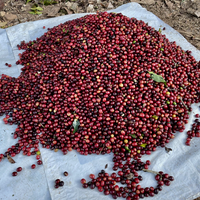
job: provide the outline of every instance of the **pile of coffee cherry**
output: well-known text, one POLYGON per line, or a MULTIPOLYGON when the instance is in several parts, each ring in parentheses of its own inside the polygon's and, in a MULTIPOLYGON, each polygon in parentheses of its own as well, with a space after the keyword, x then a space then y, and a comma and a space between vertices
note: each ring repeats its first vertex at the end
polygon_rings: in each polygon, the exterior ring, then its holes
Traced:
MULTIPOLYGON (((49 29, 44 35, 29 42, 22 41, 18 46, 19 50, 25 50, 19 54, 20 59, 15 64, 23 65, 22 72, 18 78, 12 77, 2 74, 0 81, 0 115, 5 115, 3 120, 5 124, 14 124, 18 126, 13 133, 13 138, 18 141, 1 154, 0 160, 9 156, 13 158, 22 151, 25 156, 35 155, 38 160, 39 142, 44 148, 56 151, 61 150, 65 155, 74 149, 82 155, 95 154, 106 154, 113 153, 113 168, 114 172, 110 175, 102 170, 96 179, 92 174, 88 183, 81 179, 84 188, 90 187, 92 189, 96 187, 106 195, 111 194, 113 198, 123 197, 128 200, 152 196, 162 190, 163 185, 169 186, 174 177, 162 172, 156 172, 157 187, 142 188, 139 183, 143 178, 136 172, 142 170, 147 171, 151 161, 142 162, 141 157, 146 154, 150 155, 159 146, 163 147, 173 139, 176 131, 183 132, 188 121, 191 110, 191 104, 200 102, 200 62, 196 61, 189 51, 185 51, 174 42, 169 41, 161 31, 157 31, 142 21, 135 18, 129 18, 119 13, 109 13, 105 12, 89 15, 69 21, 49 29), (126 186, 120 187, 116 184, 120 182, 126 186)), ((187 145, 194 134, 198 137, 199 124, 197 123, 192 131, 188 133, 187 145)))

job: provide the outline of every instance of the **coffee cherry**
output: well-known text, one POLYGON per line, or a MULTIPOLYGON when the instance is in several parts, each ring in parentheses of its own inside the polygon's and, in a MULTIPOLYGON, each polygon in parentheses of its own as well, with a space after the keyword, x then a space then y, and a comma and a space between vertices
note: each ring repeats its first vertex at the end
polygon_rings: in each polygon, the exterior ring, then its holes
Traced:
POLYGON ((37 163, 38 165, 42 165, 42 161, 40 160, 38 160, 37 163))
POLYGON ((19 167, 15 170, 18 172, 22 171, 22 167, 19 167))
POLYGON ((174 181, 174 177, 172 176, 170 176, 168 177, 169 181, 174 181))
POLYGON ((170 182, 171 181, 167 180, 163 183, 167 186, 171 185, 170 184, 170 182))
POLYGON ((32 164, 31 167, 33 169, 35 169, 36 165, 34 164, 32 164))
POLYGON ((60 179, 56 179, 55 182, 55 184, 59 184, 60 183, 60 179))
POLYGON ((93 178, 94 180, 95 176, 94 174, 90 174, 89 176, 92 180, 93 178))
POLYGON ((16 172, 12 172, 12 176, 17 176, 19 174, 16 172))
POLYGON ((68 172, 65 171, 63 174, 65 175, 63 176, 68 176, 68 172))
POLYGON ((87 183, 83 183, 85 184, 82 184, 83 189, 84 188, 88 188, 88 184, 87 183))
POLYGON ((86 181, 83 177, 83 179, 80 180, 82 181, 79 181, 83 184, 87 182, 86 181))
POLYGON ((64 184, 63 180, 62 182, 61 180, 59 183, 59 187, 60 185, 62 187, 64 184))

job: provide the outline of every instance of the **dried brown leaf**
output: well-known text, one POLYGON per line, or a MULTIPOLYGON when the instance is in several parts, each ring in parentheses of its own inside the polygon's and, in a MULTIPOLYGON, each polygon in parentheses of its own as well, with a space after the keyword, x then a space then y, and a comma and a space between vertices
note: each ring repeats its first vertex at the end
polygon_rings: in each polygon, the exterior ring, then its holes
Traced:
POLYGON ((9 162, 13 164, 14 163, 16 162, 8 155, 7 154, 7 158, 9 162))
POLYGON ((0 22, 0 27, 4 27, 7 23, 8 22, 0 22))
POLYGON ((166 152, 168 153, 173 150, 171 148, 165 147, 166 152))
POLYGON ((133 175, 135 174, 131 173, 127 175, 126 174, 126 178, 130 180, 131 179, 135 176, 133 175))

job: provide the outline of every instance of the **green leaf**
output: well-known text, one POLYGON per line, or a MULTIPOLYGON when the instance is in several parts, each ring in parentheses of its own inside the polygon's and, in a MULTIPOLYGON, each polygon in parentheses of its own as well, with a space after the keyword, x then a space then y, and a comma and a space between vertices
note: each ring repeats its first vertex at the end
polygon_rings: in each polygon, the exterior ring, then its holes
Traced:
POLYGON ((135 42, 137 41, 133 41, 133 44, 137 43, 135 42))
POLYGON ((36 14, 39 14, 37 15, 42 14, 42 12, 38 12, 37 10, 36 14))
POLYGON ((28 13, 33 14, 35 15, 36 13, 32 11, 28 13))
POLYGON ((164 49, 162 48, 159 50, 164 51, 164 49))
POLYGON ((136 135, 134 134, 129 134, 131 137, 136 138, 136 135))
POLYGON ((160 27, 159 29, 159 33, 161 33, 162 32, 160 27))
POLYGON ((78 119, 74 119, 73 124, 72 124, 74 128, 74 129, 73 133, 77 132, 78 128, 80 124, 79 120, 78 119))
POLYGON ((129 146, 125 146, 125 150, 127 150, 130 154, 131 152, 131 150, 127 147, 129 146))
POLYGON ((27 0, 26 3, 26 4, 30 2, 31 2, 31 0, 27 0))
POLYGON ((157 120, 158 118, 158 116, 154 115, 151 117, 157 120))
POLYGON ((80 63, 81 59, 81 57, 79 60, 80 63))
POLYGON ((45 5, 45 6, 55 4, 57 4, 57 2, 53 0, 42 0, 39 2, 45 5))
POLYGON ((35 42, 31 42, 32 46, 34 43, 35 42))
POLYGON ((69 30, 66 30, 66 34, 64 35, 68 35, 69 30))
POLYGON ((37 10, 37 7, 32 7, 31 10, 37 10))
POLYGON ((144 143, 140 145, 141 147, 145 148, 147 145, 148 144, 144 143))
POLYGON ((162 76, 160 75, 155 74, 154 72, 149 72, 148 70, 148 72, 151 76, 151 78, 155 81, 160 83, 160 82, 165 84, 166 87, 166 82, 162 76))
POLYGON ((65 32, 65 29, 63 29, 63 32, 65 32))
POLYGON ((39 11, 42 11, 44 9, 42 8, 38 6, 38 7, 35 8, 39 11))

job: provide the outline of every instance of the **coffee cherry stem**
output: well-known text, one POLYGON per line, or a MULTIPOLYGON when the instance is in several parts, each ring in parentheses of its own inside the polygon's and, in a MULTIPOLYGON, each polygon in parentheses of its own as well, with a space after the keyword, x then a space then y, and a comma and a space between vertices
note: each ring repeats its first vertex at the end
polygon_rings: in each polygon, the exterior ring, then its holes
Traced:
POLYGON ((40 124, 44 129, 44 127, 40 122, 40 124))
POLYGON ((104 144, 100 152, 99 151, 99 156, 103 150, 105 146, 105 144, 104 144))
POLYGON ((158 175, 156 174, 160 175, 161 175, 161 174, 155 171, 147 169, 143 169, 144 172, 147 172, 152 173, 158 175))
POLYGON ((181 101, 187 110, 189 110, 189 109, 185 104, 183 101, 181 96, 178 96, 181 101))

